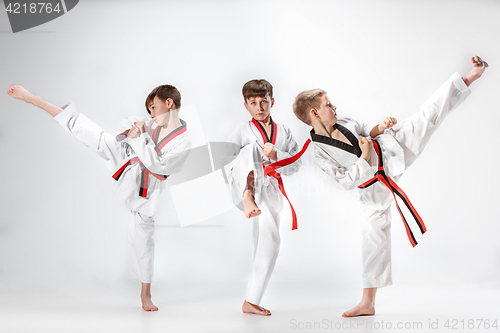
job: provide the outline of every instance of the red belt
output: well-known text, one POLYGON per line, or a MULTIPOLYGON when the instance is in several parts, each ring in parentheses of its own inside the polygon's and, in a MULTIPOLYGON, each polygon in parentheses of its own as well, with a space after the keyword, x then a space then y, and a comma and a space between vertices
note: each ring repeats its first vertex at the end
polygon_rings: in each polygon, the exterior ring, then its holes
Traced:
POLYGON ((403 201, 414 218, 423 235, 427 231, 425 225, 420 216, 409 200, 407 196, 391 178, 385 174, 383 163, 382 152, 378 143, 374 139, 373 142, 374 147, 379 159, 379 164, 378 171, 373 178, 357 187, 364 189, 378 182, 379 181, 386 185, 391 192, 393 196, 396 203, 397 208, 403 220, 409 240, 413 247, 417 246, 417 241, 416 241, 412 232, 408 225, 407 221, 404 216, 402 212, 396 199, 397 194, 403 201))
POLYGON ((111 176, 118 181, 121 176, 128 165, 133 162, 140 163, 141 177, 141 183, 139 192, 139 196, 146 198, 147 197, 148 187, 149 175, 153 175, 153 176, 161 181, 167 180, 168 175, 159 175, 152 172, 147 169, 140 160, 139 158, 135 157, 126 162, 116 173, 111 176))
POLYGON ((295 155, 288 158, 277 161, 269 165, 264 167, 264 176, 269 175, 267 176, 274 177, 278 182, 279 188, 281 192, 285 197, 289 203, 291 209, 293 221, 292 224, 292 230, 298 229, 297 221, 297 217, 294 209, 285 191, 280 173, 275 170, 277 169, 286 166, 295 162, 301 157, 306 150, 311 141, 309 138, 305 143, 301 151, 295 155))

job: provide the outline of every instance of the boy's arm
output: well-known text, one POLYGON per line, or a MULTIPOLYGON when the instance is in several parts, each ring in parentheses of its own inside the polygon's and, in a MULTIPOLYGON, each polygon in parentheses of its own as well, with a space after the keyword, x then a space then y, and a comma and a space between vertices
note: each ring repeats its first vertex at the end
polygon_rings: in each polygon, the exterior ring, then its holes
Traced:
POLYGON ((128 140, 128 142, 133 149, 137 156, 148 170, 159 175, 169 175, 173 173, 179 172, 189 152, 191 145, 190 141, 186 133, 182 134, 173 140, 180 140, 171 150, 161 155, 160 157, 156 151, 156 147, 152 139, 148 133, 144 132, 138 137, 128 140))
POLYGON ((336 188, 343 190, 350 190, 354 189, 358 186, 372 177, 374 173, 373 169, 363 157, 360 157, 353 165, 348 168, 346 168, 329 156, 324 156, 320 150, 316 148, 314 154, 314 162, 328 177, 334 183, 336 188))
POLYGON ((314 154, 314 162, 322 169, 324 173, 328 175, 331 180, 333 180, 337 187, 344 190, 350 190, 355 188, 372 177, 375 171, 368 162, 371 157, 372 145, 371 141, 364 138, 360 138, 359 143, 362 153, 356 162, 348 168, 344 167, 328 154, 321 150, 321 148, 315 147, 314 154))
POLYGON ((393 117, 386 117, 383 122, 376 126, 372 128, 369 134, 371 138, 374 138, 383 133, 386 129, 390 128, 396 124, 397 124, 397 119, 393 117))
MULTIPOLYGON (((287 146, 284 151, 275 148, 277 160, 281 160, 295 155, 301 150, 293 137, 291 130, 284 125, 284 129, 287 136, 286 140, 287 146)), ((292 164, 291 164, 280 169, 280 173, 284 175, 289 176, 297 172, 302 164, 302 159, 299 159, 292 164)))
POLYGON ((298 145, 294 139, 291 131, 288 127, 284 126, 283 127, 286 134, 286 142, 287 144, 285 149, 284 150, 280 150, 276 148, 275 148, 277 160, 281 160, 292 156, 299 152, 299 150, 300 150, 298 145))

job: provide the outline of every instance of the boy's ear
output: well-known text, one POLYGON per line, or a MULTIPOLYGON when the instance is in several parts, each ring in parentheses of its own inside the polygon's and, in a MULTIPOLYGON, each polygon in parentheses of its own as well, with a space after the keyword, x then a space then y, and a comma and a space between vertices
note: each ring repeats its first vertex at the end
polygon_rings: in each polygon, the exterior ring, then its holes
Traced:
POLYGON ((273 107, 275 100, 273 97, 271 100, 271 109, 273 107))
POLYGON ((319 116, 316 109, 312 108, 311 107, 309 114, 311 119, 315 119, 319 118, 319 116))
POLYGON ((174 107, 174 103, 172 99, 171 98, 167 98, 166 101, 166 102, 168 109, 173 109, 174 107))
POLYGON ((249 111, 249 109, 246 101, 245 100, 244 105, 247 111, 249 111))

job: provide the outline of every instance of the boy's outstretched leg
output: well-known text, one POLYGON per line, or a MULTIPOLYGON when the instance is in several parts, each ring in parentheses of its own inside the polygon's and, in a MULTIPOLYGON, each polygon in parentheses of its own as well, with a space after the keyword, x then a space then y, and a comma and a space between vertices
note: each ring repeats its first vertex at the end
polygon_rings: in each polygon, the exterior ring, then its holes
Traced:
POLYGON ((469 73, 462 77, 462 79, 467 86, 470 86, 470 84, 481 77, 485 70, 485 69, 489 67, 488 63, 483 60, 478 56, 475 56, 471 58, 471 62, 473 63, 473 67, 469 73))
POLYGON ((152 303, 151 296, 151 283, 142 283, 141 296, 142 308, 146 311, 156 311, 159 309, 152 303))
POLYGON ((461 77, 458 73, 453 74, 420 108, 420 111, 392 127, 388 132, 393 134, 404 150, 405 170, 420 156, 433 134, 440 126, 445 118, 455 110, 471 93, 469 86, 473 82, 481 77, 485 70, 489 65, 477 55, 471 58, 473 66, 469 73, 461 77))
POLYGON ((375 315, 375 299, 377 288, 363 288, 363 296, 361 301, 358 305, 342 314, 342 317, 353 317, 360 316, 375 315))
POLYGON ((258 207, 255 201, 254 192, 254 173, 253 171, 248 174, 247 185, 243 194, 243 198, 242 203, 243 204, 245 217, 249 218, 257 216, 261 214, 261 210, 258 207))
POLYGON ((63 111, 63 109, 48 102, 44 100, 39 96, 37 96, 27 90, 21 86, 15 85, 9 88, 7 92, 9 95, 15 98, 34 105, 41 108, 50 114, 54 117, 63 111))

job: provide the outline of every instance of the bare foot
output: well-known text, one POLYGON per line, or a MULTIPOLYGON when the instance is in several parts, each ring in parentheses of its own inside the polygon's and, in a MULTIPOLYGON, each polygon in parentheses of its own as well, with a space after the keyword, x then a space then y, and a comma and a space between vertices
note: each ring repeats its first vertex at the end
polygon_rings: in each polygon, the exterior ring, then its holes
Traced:
POLYGON ((375 314, 375 310, 374 305, 370 304, 361 303, 359 304, 353 308, 347 311, 342 314, 342 317, 347 317, 366 316, 373 315, 375 314))
POLYGON ((7 93, 14 98, 33 104, 33 101, 36 96, 21 86, 15 85, 16 86, 12 86, 8 89, 7 93))
POLYGON ((242 308, 243 313, 258 314, 256 315, 270 316, 271 314, 272 313, 268 310, 264 308, 254 304, 244 301, 242 308))
POLYGON ((466 85, 468 86, 473 82, 481 77, 485 70, 485 69, 489 67, 488 63, 483 60, 478 56, 475 56, 471 58, 471 62, 473 63, 473 67, 470 72, 463 77, 462 78, 466 85))
POLYGON ((251 192, 247 190, 244 193, 242 203, 244 207, 244 213, 247 219, 248 218, 249 218, 257 216, 261 214, 261 211, 256 204, 254 198, 253 194, 249 193, 251 192))
POLYGON ((142 297, 141 295, 142 307, 145 311, 158 311, 158 307, 157 307, 152 303, 151 298, 151 297, 146 296, 142 297))

